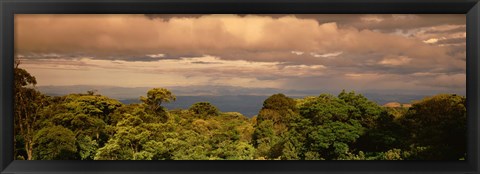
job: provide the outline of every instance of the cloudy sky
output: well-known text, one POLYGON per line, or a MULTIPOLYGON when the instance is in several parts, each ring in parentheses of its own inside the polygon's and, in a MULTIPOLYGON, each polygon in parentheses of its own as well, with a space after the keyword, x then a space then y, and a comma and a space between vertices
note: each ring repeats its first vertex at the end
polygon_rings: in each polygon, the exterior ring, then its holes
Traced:
POLYGON ((15 42, 16 56, 23 62, 20 66, 36 76, 39 85, 100 85, 134 87, 156 87, 206 85, 216 85, 255 88, 271 88, 305 90, 334 90, 338 89, 359 90, 391 90, 395 91, 410 90, 443 92, 464 94, 466 86, 465 15, 340 15, 336 14, 306 15, 127 15, 15 15, 15 42))

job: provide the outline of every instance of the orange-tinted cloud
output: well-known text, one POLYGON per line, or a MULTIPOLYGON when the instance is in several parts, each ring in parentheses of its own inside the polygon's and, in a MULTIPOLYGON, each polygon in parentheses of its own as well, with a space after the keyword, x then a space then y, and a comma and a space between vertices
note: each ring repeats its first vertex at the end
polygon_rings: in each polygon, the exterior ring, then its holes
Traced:
MULTIPOLYGON (((190 64, 196 64, 205 66, 218 65, 216 69, 198 69, 197 73, 190 74, 178 70, 177 75, 191 78, 214 74, 225 76, 225 80, 234 76, 262 81, 284 79, 279 83, 270 83, 282 87, 292 87, 292 84, 303 84, 291 79, 296 76, 312 81, 328 76, 339 78, 329 81, 337 86, 353 84, 346 82, 355 77, 355 81, 368 81, 366 89, 371 82, 383 80, 385 87, 389 86, 387 82, 394 77, 401 77, 395 83, 412 81, 416 78, 427 78, 410 75, 421 72, 452 74, 465 74, 465 19, 464 15, 185 15, 181 16, 169 15, 103 15, 17 15, 15 19, 15 47, 17 56, 27 61, 57 59, 74 62, 82 58, 93 60, 136 62, 161 62, 167 60, 180 62, 191 58, 190 64), (232 68, 220 68, 222 64, 228 64, 236 61, 270 63, 277 69, 266 71, 247 66, 232 68), (211 55, 222 61, 211 62, 195 59, 211 55), (382 78, 373 78, 364 74, 382 74, 382 78), (323 67, 317 69, 311 67, 323 67)), ((438 76, 442 83, 449 78, 438 76)), ((422 84, 412 82, 410 87, 422 84)), ((441 87, 459 87, 457 86, 439 85, 441 87)), ((455 75, 455 80, 462 77, 455 75)))

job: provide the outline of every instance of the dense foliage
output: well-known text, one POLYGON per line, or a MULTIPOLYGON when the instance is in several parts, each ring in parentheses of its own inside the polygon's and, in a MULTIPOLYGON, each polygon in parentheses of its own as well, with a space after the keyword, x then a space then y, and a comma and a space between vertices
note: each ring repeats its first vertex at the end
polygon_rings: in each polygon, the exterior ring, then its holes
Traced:
POLYGON ((88 91, 84 94, 72 94, 56 97, 44 95, 35 89, 36 79, 26 71, 16 66, 15 71, 15 159, 42 160, 66 159, 85 160, 250 160, 258 159, 279 160, 447 160, 465 159, 466 154, 466 97, 450 94, 440 94, 416 102, 410 107, 383 107, 354 92, 342 92, 337 96, 326 94, 298 99, 294 99, 281 94, 275 94, 266 99, 258 115, 250 119, 236 112, 221 112, 213 105, 207 102, 201 102, 194 104, 188 109, 167 110, 162 104, 175 101, 176 96, 167 89, 157 87, 146 92, 146 96, 139 99, 144 103, 125 105, 116 100, 88 91))

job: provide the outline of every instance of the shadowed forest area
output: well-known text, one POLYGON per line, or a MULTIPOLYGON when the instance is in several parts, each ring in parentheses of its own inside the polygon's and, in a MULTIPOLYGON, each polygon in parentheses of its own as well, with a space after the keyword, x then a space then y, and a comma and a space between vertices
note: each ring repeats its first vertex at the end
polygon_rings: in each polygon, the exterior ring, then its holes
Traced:
POLYGON ((353 92, 343 91, 336 96, 327 94, 296 99, 280 94, 275 94, 267 98, 257 116, 250 119, 237 112, 222 112, 208 102, 201 102, 194 104, 188 109, 167 110, 163 105, 175 101, 176 96, 167 89, 161 88, 153 88, 140 98, 143 103, 127 105, 92 91, 80 94, 72 94, 54 97, 45 95, 35 89, 36 78, 23 69, 19 68, 17 63, 15 70, 15 142, 15 159, 20 160, 254 160, 461 160, 466 158, 466 97, 453 94, 440 94, 412 103, 411 107, 388 107, 380 106, 360 94, 353 92))

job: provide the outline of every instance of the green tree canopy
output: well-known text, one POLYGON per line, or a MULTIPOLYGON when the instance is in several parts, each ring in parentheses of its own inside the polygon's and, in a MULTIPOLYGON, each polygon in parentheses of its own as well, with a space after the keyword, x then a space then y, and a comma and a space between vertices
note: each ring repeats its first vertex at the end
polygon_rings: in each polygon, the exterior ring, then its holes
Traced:
POLYGON ((189 109, 189 111, 193 112, 194 114, 198 115, 203 118, 207 117, 208 116, 218 116, 219 114, 219 110, 214 106, 208 102, 200 102, 193 104, 189 109))
POLYGON ((74 133, 70 130, 61 126, 53 126, 51 127, 47 127, 40 130, 36 134, 34 138, 34 152, 33 159, 38 160, 68 160, 77 159, 76 153, 77 149, 75 144, 76 140, 74 133))
POLYGON ((357 151, 382 152, 394 148, 398 148, 404 146, 403 141, 405 134, 405 132, 401 126, 394 121, 394 116, 390 114, 387 110, 374 102, 369 100, 364 96, 360 94, 357 94, 353 91, 346 93, 344 89, 338 96, 338 98, 344 101, 348 106, 348 113, 349 117, 357 121, 365 128, 365 132, 355 143, 350 146, 357 151))
POLYGON ((168 103, 176 100, 176 97, 168 90, 164 88, 153 88, 147 92, 147 97, 141 97, 140 100, 146 104, 151 110, 157 112, 161 109, 162 109, 161 104, 164 102, 168 103))
POLYGON ((147 112, 151 112, 156 114, 156 115, 160 117, 163 122, 166 122, 168 118, 168 114, 166 108, 160 105, 165 102, 168 103, 176 100, 176 97, 168 90, 164 88, 153 88, 147 92, 147 97, 140 97, 140 99, 148 108, 147 112))
MULTIPOLYGON (((364 134, 365 129, 360 123, 349 111, 352 111, 352 106, 347 104, 344 100, 335 97, 331 95, 322 94, 315 99, 314 100, 310 99, 300 106, 299 110, 302 117, 299 121, 300 124, 294 124, 295 128, 294 131, 300 131, 296 133, 294 132, 289 134, 305 136, 306 138, 303 143, 299 143, 304 145, 302 154, 298 155, 305 159, 341 159, 348 155, 350 151, 350 144, 354 143, 360 136, 364 134), (309 121, 302 121, 302 119, 306 119, 309 121)), ((294 144, 299 144, 298 142, 294 142, 294 144)))
POLYGON ((283 134, 288 130, 288 126, 294 119, 298 114, 295 100, 286 96, 283 94, 274 94, 266 99, 263 104, 263 106, 259 113, 255 119, 256 123, 252 138, 253 138, 253 145, 257 148, 256 157, 257 158, 275 159, 281 156, 284 147, 282 139, 283 134))
POLYGON ((402 121, 410 132, 410 141, 414 146, 425 147, 425 151, 419 154, 418 158, 436 160, 457 160, 465 156, 466 148, 467 125, 466 122, 467 118, 466 109, 466 99, 465 97, 452 94, 443 94, 430 97, 428 97, 413 104, 402 121))

